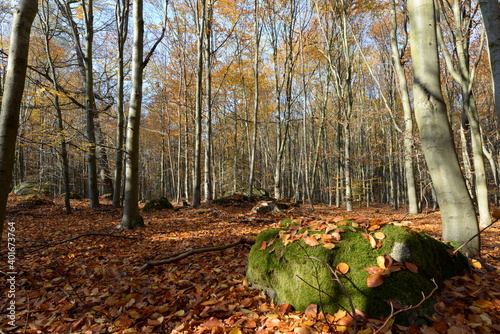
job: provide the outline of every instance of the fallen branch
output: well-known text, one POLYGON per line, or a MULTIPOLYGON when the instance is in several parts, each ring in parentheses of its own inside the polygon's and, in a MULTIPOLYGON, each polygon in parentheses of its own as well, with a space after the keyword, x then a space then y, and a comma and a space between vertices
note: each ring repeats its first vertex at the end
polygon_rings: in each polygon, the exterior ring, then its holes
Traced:
POLYGON ((183 259, 195 254, 216 251, 224 250, 229 248, 234 247, 240 244, 247 244, 252 245, 255 243, 255 239, 248 239, 241 237, 240 239, 232 243, 224 245, 216 246, 210 246, 198 248, 191 249, 181 253, 161 259, 149 261, 144 264, 140 269, 140 271, 145 271, 150 269, 155 266, 165 264, 172 263, 183 259))
MULTIPOLYGON (((138 238, 119 235, 102 233, 84 233, 86 234, 81 234, 74 237, 57 242, 51 243, 45 243, 40 247, 32 251, 37 251, 41 249, 58 245, 78 239, 85 236, 103 236, 112 237, 123 238, 128 239, 135 240, 138 238)), ((33 246, 29 246, 31 247, 35 247, 35 245, 33 246)))

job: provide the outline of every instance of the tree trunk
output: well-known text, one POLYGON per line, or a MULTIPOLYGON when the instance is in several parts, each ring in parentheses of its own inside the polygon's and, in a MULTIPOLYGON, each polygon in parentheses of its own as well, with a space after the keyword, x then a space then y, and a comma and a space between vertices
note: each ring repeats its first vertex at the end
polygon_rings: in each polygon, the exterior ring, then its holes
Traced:
POLYGON ((7 201, 10 188, 15 157, 15 149, 19 123, 19 117, 27 69, 31 27, 38 10, 38 1, 28 0, 21 0, 15 11, 12 25, 6 78, 5 78, 1 109, 0 114, 0 236, 2 235, 7 201))
POLYGON ((259 22, 259 0, 254 0, 254 23, 255 27, 254 46, 254 99, 253 122, 253 128, 251 145, 250 162, 249 180, 247 193, 250 198, 253 194, 253 191, 255 163, 257 140, 258 117, 259 101, 259 64, 260 58, 259 54, 260 40, 261 32, 259 22))
MULTIPOLYGON (((440 85, 439 64, 437 48, 435 9, 433 0, 409 0, 411 52, 414 69, 414 93, 416 118, 420 132, 423 150, 441 211, 443 230, 443 238, 448 241, 465 242, 478 233, 478 223, 473 204, 461 173, 459 162, 455 151, 453 138, 440 85)), ((466 247, 468 253, 475 255, 479 253, 480 243, 476 236, 466 247)))
POLYGON ((496 110, 499 124, 500 124, 500 22, 500 5, 498 0, 479 0, 484 26, 487 34, 489 51, 490 62, 492 73, 492 77, 494 85, 494 93, 496 110))
POLYGON ((71 192, 69 170, 69 165, 66 141, 64 131, 63 118, 59 98, 60 89, 53 60, 50 51, 50 34, 49 19, 48 15, 50 10, 49 8, 48 1, 42 2, 42 6, 47 6, 43 11, 43 18, 41 18, 45 44, 45 50, 49 67, 50 75, 55 93, 53 96, 53 104, 56 111, 57 119, 58 132, 61 148, 61 154, 63 175, 64 191, 64 197, 65 211, 67 214, 71 213, 71 207, 70 200, 71 192))
MULTIPOLYGON (((86 34, 85 39, 86 43, 85 72, 85 83, 86 95, 85 99, 88 148, 88 163, 89 185, 89 191, 90 207, 93 208, 99 207, 98 177, 97 176, 97 161, 96 142, 94 118, 96 117, 96 112, 93 88, 93 23, 94 19, 93 14, 93 0, 88 0, 88 8, 84 10, 85 16, 85 24, 86 34)), ((85 9, 85 0, 82 0, 82 5, 85 9)))
POLYGON ((142 97, 143 71, 144 66, 143 59, 143 40, 144 32, 143 9, 143 0, 133 0, 133 14, 134 34, 132 62, 132 88, 127 126, 126 147, 126 164, 125 187, 124 209, 121 224, 118 228, 125 229, 137 229, 145 226, 142 216, 140 214, 138 205, 139 195, 139 149, 140 151, 139 139, 141 112, 142 97))
POLYGON ((198 17, 198 50, 196 86, 195 126, 195 142, 194 159, 193 182, 192 207, 195 208, 199 207, 201 200, 201 166, 202 144, 202 101, 203 89, 202 85, 203 79, 203 41, 205 33, 206 15, 206 0, 201 0, 201 13, 197 13, 198 17))
POLYGON ((207 16, 205 34, 205 75, 206 97, 205 96, 207 114, 206 123, 206 139, 205 152, 204 175, 204 184, 205 188, 204 195, 205 200, 209 201, 213 199, 212 167, 212 59, 213 55, 212 48, 212 38, 213 2, 212 0, 208 0, 207 16))
POLYGON ((118 46, 117 83, 117 118, 116 141, 116 155, 113 192, 113 200, 112 205, 117 208, 122 206, 122 186, 123 164, 124 134, 125 123, 124 102, 124 66, 125 62, 124 57, 124 48, 127 37, 128 27, 129 4, 129 0, 118 0, 116 7, 118 46))
POLYGON ((391 10, 391 41, 392 57, 393 63, 398 80, 400 89, 400 93, 403 106, 404 118, 404 167, 405 177, 407 185, 408 209, 410 215, 415 215, 419 213, 413 162, 413 148, 414 144, 413 137, 413 119, 407 82, 406 75, 402 64, 397 42, 397 17, 396 13, 395 0, 390 0, 391 10))

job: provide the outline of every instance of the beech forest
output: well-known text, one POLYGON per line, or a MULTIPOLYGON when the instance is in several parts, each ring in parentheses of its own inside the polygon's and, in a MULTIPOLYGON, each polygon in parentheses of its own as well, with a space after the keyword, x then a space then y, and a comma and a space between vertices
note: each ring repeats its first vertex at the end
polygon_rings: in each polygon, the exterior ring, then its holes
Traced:
POLYGON ((500 331, 500 183, 500 6, 496 0, 90 0, 11 0, 0 3, 0 277, 0 333, 303 333, 361 333, 488 334, 500 331))

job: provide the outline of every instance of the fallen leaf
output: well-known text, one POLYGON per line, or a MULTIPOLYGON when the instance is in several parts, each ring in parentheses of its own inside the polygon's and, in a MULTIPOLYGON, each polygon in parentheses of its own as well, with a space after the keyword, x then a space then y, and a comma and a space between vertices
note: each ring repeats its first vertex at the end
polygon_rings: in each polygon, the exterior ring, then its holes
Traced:
POLYGON ((350 269, 348 264, 344 263, 339 263, 336 267, 336 271, 341 274, 346 274, 349 270, 350 269))
POLYGON ((306 244, 310 246, 315 246, 319 245, 319 243, 316 239, 316 238, 312 236, 308 236, 310 237, 307 237, 303 239, 306 244))
POLYGON ((289 313, 290 311, 291 313, 292 308, 291 304, 287 303, 284 303, 280 305, 279 311, 278 313, 283 316, 284 315, 289 313))
POLYGON ((260 248, 258 249, 261 251, 265 250, 267 247, 267 242, 265 241, 263 241, 260 248))
POLYGON ((418 273, 418 268, 415 264, 408 262, 407 263, 406 261, 405 266, 410 272, 414 273, 418 273))
POLYGON ((318 305, 314 304, 310 304, 306 309, 304 313, 305 313, 306 317, 311 318, 309 319, 314 319, 317 317, 318 311, 318 305))
POLYGON ((385 238, 387 236, 384 233, 379 231, 379 232, 374 233, 375 240, 376 239, 377 239, 381 240, 385 238))
POLYGON ((367 287, 372 288, 378 287, 379 286, 383 284, 383 276, 379 274, 371 274, 367 279, 367 287))
POLYGON ((379 267, 383 269, 387 269, 386 264, 386 260, 385 256, 382 255, 377 257, 377 263, 379 267))
POLYGON ((336 247, 335 244, 331 243, 327 243, 323 244, 323 247, 327 249, 332 249, 336 247))

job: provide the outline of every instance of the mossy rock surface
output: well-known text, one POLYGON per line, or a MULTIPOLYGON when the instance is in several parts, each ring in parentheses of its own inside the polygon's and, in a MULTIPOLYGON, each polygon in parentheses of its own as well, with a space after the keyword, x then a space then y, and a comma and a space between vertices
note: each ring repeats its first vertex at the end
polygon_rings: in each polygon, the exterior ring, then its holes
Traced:
POLYGON ((13 188, 12 191, 13 193, 21 196, 38 195, 49 195, 51 192, 51 185, 48 183, 44 183, 28 181, 24 181, 13 188))
POLYGON ((160 198, 148 200, 145 204, 142 210, 145 212, 150 212, 154 211, 168 209, 173 211, 174 207, 166 197, 160 197, 160 198))
MULTIPOLYGON (((327 262, 333 270, 341 263, 348 264, 349 270, 344 274, 338 274, 356 308, 374 318, 385 317, 391 313, 391 308, 387 301, 394 300, 404 307, 418 304, 422 299, 422 291, 426 296, 434 289, 433 278, 438 284, 451 277, 462 273, 469 268, 467 259, 462 254, 450 255, 451 247, 425 234, 415 232, 408 228, 387 224, 375 227, 369 223, 358 224, 348 221, 332 223, 313 221, 312 225, 288 219, 282 223, 283 229, 268 229, 259 234, 250 252, 246 275, 251 285, 264 291, 278 303, 289 303, 297 310, 304 311, 309 304, 316 304, 326 313, 334 314, 340 309, 351 310, 348 297, 342 290, 328 266, 319 261, 327 262), (379 256, 391 259, 393 267, 399 266, 399 270, 391 273, 385 272, 382 284, 376 287, 368 287, 367 280, 371 275, 365 268, 380 267, 379 256), (416 269, 410 265, 415 265, 419 272, 415 273, 406 268, 416 269), (324 248, 331 245, 335 245, 333 249, 324 248), (315 240, 319 243, 315 246, 311 246, 315 240)), ((432 312, 432 297, 418 309, 400 313, 396 320, 400 323, 404 323, 413 318, 432 312)), ((381 266, 389 268, 387 263, 381 266)))

